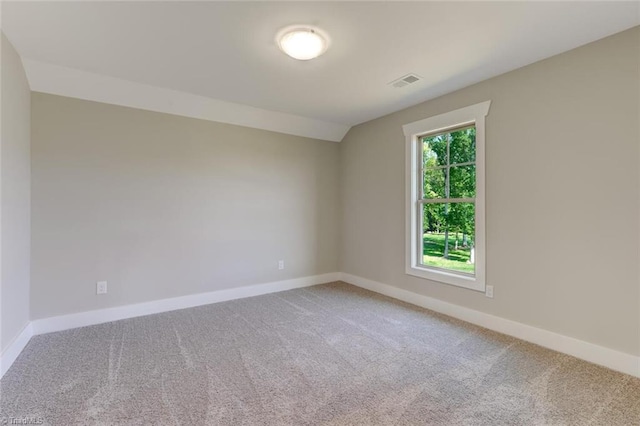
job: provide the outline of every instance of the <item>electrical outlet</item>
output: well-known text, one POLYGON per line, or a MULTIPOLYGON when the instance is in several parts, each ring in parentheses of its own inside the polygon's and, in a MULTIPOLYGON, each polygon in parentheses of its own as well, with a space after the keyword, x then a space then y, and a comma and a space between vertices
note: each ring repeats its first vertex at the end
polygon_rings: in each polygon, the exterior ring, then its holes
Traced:
POLYGON ((491 298, 495 297, 494 296, 494 289, 492 285, 487 285, 486 287, 486 291, 485 293, 486 297, 491 298))
POLYGON ((284 262, 284 260, 279 260, 278 263, 278 269, 281 270, 285 269, 284 262))
POLYGON ((107 281, 99 281, 101 282, 97 282, 96 289, 96 294, 107 294, 107 281))

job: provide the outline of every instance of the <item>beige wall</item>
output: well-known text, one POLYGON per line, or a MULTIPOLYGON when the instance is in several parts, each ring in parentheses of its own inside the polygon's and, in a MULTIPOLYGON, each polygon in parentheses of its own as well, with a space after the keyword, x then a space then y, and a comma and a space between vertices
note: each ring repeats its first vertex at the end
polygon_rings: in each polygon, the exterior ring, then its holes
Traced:
POLYGON ((331 272, 337 271, 339 201, 338 186, 338 144, 329 142, 62 97, 32 93, 32 193, 33 197, 32 286, 32 319, 331 272), (98 280, 108 280, 109 294, 97 296, 95 287, 98 280), (285 270, 277 271, 277 261, 285 259, 285 270))
POLYGON ((29 322, 30 240, 30 90, 20 58, 5 36, 1 33, 1 125, 0 164, 1 186, 0 191, 1 241, 0 322, 0 352, 4 351, 29 322))
POLYGON ((353 128, 341 144, 341 178, 343 209, 341 271, 377 281, 635 355, 640 355, 639 203, 640 133, 640 31, 639 27, 353 128), (405 230, 405 185, 403 124, 487 100, 493 100, 486 124, 487 208, 487 284, 495 286, 495 299, 488 299, 481 293, 411 277, 404 274, 405 230))

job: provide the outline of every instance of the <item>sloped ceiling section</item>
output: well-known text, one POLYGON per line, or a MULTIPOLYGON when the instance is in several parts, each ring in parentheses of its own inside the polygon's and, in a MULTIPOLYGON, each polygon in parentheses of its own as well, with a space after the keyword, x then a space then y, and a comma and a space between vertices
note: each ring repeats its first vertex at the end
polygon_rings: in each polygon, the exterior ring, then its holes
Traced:
POLYGON ((183 92, 124 80, 116 78, 30 60, 23 60, 26 73, 32 91, 47 93, 165 113, 255 128, 288 134, 336 142, 340 142, 351 126, 284 113, 218 100, 183 92))

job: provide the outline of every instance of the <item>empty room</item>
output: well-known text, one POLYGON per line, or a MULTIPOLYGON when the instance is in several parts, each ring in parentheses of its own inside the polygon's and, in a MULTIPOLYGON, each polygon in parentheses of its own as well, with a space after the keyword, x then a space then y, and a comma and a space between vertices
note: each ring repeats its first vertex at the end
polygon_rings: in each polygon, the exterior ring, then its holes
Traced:
POLYGON ((0 425, 541 425, 640 426, 640 3, 636 1, 418 1, 288 2, 254 1, 1 1, 0 288, 0 425))

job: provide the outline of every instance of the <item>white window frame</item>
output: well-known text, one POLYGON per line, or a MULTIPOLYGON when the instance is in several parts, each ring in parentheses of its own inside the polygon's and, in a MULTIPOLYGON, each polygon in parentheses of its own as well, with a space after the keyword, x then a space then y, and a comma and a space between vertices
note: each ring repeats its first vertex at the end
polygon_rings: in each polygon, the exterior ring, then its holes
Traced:
POLYGON ((403 129, 406 139, 406 274, 430 280, 484 292, 486 283, 485 198, 485 118, 489 111, 491 100, 480 103, 438 115, 404 125, 403 129), (417 212, 421 207, 419 200, 421 196, 418 184, 419 180, 417 174, 420 170, 418 154, 420 141, 424 135, 445 131, 463 126, 474 124, 476 128, 476 186, 475 209, 475 272, 473 276, 462 273, 425 266, 419 261, 422 254, 422 240, 418 234, 421 229, 422 212, 417 212))

